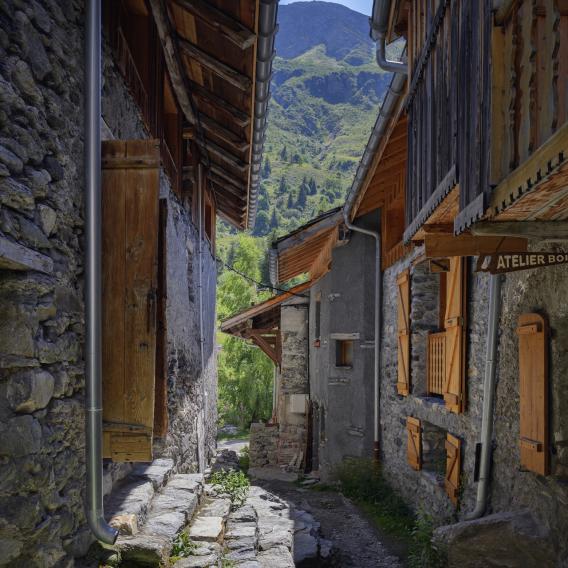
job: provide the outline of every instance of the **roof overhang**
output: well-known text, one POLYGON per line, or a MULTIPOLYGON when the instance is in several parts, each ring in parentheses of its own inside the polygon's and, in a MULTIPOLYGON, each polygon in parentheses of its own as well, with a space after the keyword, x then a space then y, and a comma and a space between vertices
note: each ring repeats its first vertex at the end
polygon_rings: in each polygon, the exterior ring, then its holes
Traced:
POLYGON ((342 208, 336 208, 322 214, 294 231, 280 238, 273 243, 271 253, 271 280, 276 283, 285 282, 297 276, 307 273, 312 281, 318 279, 328 271, 331 261, 331 252, 339 239, 339 227, 343 221, 342 208))
MULTIPOLYGON (((217 210, 222 217, 235 227, 243 229, 254 226, 260 169, 266 125, 266 117, 272 68, 278 1, 274 0, 237 0, 230 2, 219 0, 150 0, 173 88, 186 120, 183 135, 188 144, 192 144, 205 167, 206 183, 214 196, 217 210)), ((189 166, 183 172, 184 184, 197 184, 196 168, 189 166)))

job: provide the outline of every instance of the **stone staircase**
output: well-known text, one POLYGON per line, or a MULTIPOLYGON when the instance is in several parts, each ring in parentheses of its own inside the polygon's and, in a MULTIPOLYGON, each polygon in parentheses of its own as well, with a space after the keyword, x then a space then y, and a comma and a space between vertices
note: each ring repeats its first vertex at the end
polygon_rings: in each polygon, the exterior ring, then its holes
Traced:
POLYGON ((309 513, 292 509, 289 504, 259 486, 251 486, 245 504, 232 511, 230 499, 225 495, 219 495, 213 486, 206 483, 203 474, 174 474, 172 460, 160 459, 149 465, 137 465, 109 498, 105 506, 111 524, 121 532, 114 547, 95 547, 91 559, 81 566, 146 567, 202 568, 238 567, 243 568, 294 568, 294 540, 298 549, 296 556, 300 558, 316 556, 326 544, 317 537, 318 525, 309 513), (172 557, 173 542, 183 531, 192 544, 185 558, 172 557))

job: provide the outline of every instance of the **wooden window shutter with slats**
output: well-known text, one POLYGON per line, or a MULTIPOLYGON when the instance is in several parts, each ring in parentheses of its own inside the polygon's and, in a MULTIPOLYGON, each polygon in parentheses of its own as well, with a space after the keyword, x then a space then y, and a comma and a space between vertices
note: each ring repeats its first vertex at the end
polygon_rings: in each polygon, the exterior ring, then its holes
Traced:
POLYGON ((465 376, 465 361, 466 339, 465 335, 466 297, 466 259, 462 257, 450 257, 450 268, 446 278, 446 294, 445 330, 446 338, 445 350, 446 364, 445 382, 443 392, 445 403, 448 409, 455 413, 463 412, 464 408, 465 376))
POLYGON ((407 417, 406 427, 407 429, 407 459, 410 466, 416 470, 421 470, 422 466, 422 429, 420 420, 413 417, 407 417))
POLYGON ((549 443, 548 418, 548 327, 545 319, 538 314, 530 313, 519 316, 517 332, 519 341, 519 381, 520 403, 520 455, 521 467, 542 475, 549 475, 549 456, 548 447, 549 443))
POLYGON ((130 141, 105 141, 102 147, 102 350, 103 394, 103 456, 117 461, 151 461, 154 418, 156 349, 156 304, 160 154, 158 140, 134 140, 130 141))
POLYGON ((407 269, 400 274, 397 278, 397 292, 398 296, 397 300, 398 342, 397 356, 398 360, 397 381, 397 393, 406 396, 410 393, 410 271, 407 269))
POLYGON ((447 434, 447 438, 445 443, 446 455, 445 489, 450 499, 454 505, 457 505, 459 493, 459 488, 461 472, 461 441, 450 434, 447 434))

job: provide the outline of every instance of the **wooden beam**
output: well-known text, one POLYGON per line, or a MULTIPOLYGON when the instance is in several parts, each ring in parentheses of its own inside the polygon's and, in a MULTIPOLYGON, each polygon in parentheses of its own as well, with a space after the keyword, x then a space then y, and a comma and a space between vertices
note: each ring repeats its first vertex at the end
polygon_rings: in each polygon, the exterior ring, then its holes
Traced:
POLYGON ((435 258, 455 256, 478 256, 482 254, 493 254, 499 252, 525 252, 527 249, 527 240, 523 238, 503 237, 486 237, 463 234, 456 236, 452 234, 424 234, 425 254, 425 258, 435 258))
MULTIPOLYGON (((242 199, 246 199, 246 191, 242 191, 238 188, 231 184, 218 179, 213 175, 208 175, 210 183, 218 189, 222 193, 228 193, 234 196, 242 199)), ((214 191, 216 191, 214 187, 214 191)))
POLYGON ((549 171, 557 164, 561 162, 560 156, 566 157, 568 150, 568 122, 562 126, 526 160, 503 180, 494 190, 491 196, 491 206, 488 212, 489 217, 497 214, 531 191, 536 191, 539 184, 549 175, 549 171))
POLYGON ((149 0, 152 12, 162 46, 166 63, 174 90, 181 108, 186 118, 190 123, 195 124, 196 120, 196 114, 189 94, 190 90, 188 81, 181 58, 178 45, 175 39, 175 31, 168 16, 168 12, 165 0, 149 0))
POLYGON ((246 173, 249 165, 233 154, 222 148, 216 144, 207 139, 203 142, 197 141, 198 146, 206 149, 209 154, 215 156, 239 171, 242 174, 246 173))
POLYGON ((192 95, 208 103, 209 103, 231 115, 232 120, 240 127, 244 128, 249 125, 251 118, 248 113, 236 107, 212 91, 201 85, 193 81, 189 80, 188 82, 192 95))
MULTIPOLYGON (((215 120, 205 115, 201 115, 199 120, 204 131, 212 135, 217 137, 234 148, 239 152, 243 152, 247 150, 249 146, 248 142, 237 134, 229 130, 224 126, 215 120)), ((187 129, 184 129, 183 134, 184 139, 193 139, 194 135, 192 127, 187 129)))
POLYGON ((281 365, 275 348, 272 347, 269 343, 265 341, 263 337, 252 332, 255 330, 250 331, 251 340, 277 365, 281 365))
POLYGON ((254 44, 256 38, 256 34, 234 19, 208 2, 201 0, 173 0, 182 8, 202 20, 215 29, 217 33, 221 35, 243 50, 247 49, 254 44))
POLYGON ((425 234, 444 234, 448 235, 448 234, 453 236, 454 224, 452 223, 426 223, 422 228, 425 234))
POLYGON ((229 206, 241 212, 246 210, 246 201, 230 194, 222 193, 214 190, 215 198, 225 203, 229 206))
POLYGON ((517 236, 531 239, 554 240, 568 240, 568 221, 523 221, 501 222, 492 222, 483 221, 474 224, 471 229, 472 234, 482 236, 517 236))
POLYGON ((308 290, 316 281, 308 281, 294 287, 289 290, 271 298, 255 306, 250 307, 236 315, 221 322, 220 330, 227 333, 231 333, 231 329, 236 325, 267 311, 272 308, 281 304, 285 301, 308 290))
POLYGON ((228 172, 220 166, 216 164, 210 164, 209 172, 215 176, 225 181, 246 193, 247 191, 247 185, 240 180, 236 179, 234 175, 228 172))
POLYGON ((340 210, 308 226, 293 233, 287 237, 277 241, 276 246, 278 252, 281 253, 287 250, 304 244, 311 240, 322 236, 341 223, 343 218, 342 211, 340 210))
POLYGON ((216 212, 218 216, 224 220, 231 225, 238 228, 244 228, 244 215, 240 217, 236 217, 224 210, 219 207, 216 212))
POLYGON ((215 57, 207 53, 191 42, 178 34, 178 39, 181 49, 191 58, 217 75, 230 84, 242 91, 247 92, 251 89, 252 83, 251 79, 245 75, 229 66, 215 57))

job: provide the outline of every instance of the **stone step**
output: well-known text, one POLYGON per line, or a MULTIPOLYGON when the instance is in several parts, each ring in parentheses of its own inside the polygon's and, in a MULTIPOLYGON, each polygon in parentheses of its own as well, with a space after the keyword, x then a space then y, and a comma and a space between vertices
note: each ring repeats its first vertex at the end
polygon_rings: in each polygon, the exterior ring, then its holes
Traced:
POLYGON ((134 565, 153 567, 167 565, 173 541, 176 537, 192 519, 199 505, 204 486, 203 474, 169 474, 162 480, 167 484, 161 485, 160 472, 156 471, 147 472, 147 478, 137 481, 145 486, 157 484, 158 489, 150 503, 147 505, 146 518, 139 526, 139 532, 135 534, 120 535, 115 546, 121 555, 122 561, 134 565), (150 479, 150 475, 155 477, 150 479))
POLYGON ((116 528, 123 534, 136 534, 146 519, 154 496, 164 485, 172 474, 174 466, 173 460, 165 459, 158 459, 149 464, 137 464, 132 471, 108 497, 106 506, 110 519, 109 523, 116 528))

